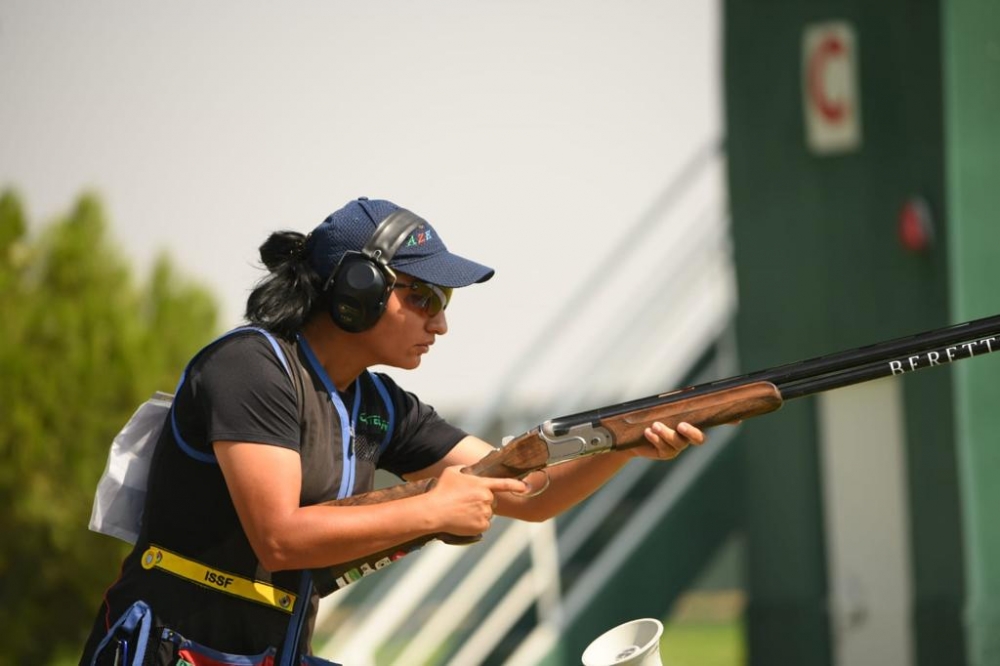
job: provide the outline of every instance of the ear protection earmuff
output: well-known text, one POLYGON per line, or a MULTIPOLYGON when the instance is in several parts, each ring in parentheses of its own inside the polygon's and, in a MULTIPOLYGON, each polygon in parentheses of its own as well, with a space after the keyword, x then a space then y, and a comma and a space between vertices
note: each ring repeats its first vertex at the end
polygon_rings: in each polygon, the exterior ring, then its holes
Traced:
POLYGON ((352 251, 345 253, 327 281, 324 290, 328 296, 330 314, 336 325, 346 331, 354 333, 363 331, 374 326, 384 311, 388 300, 389 294, 395 283, 395 275, 388 265, 396 252, 413 230, 425 222, 422 218, 404 209, 399 209, 380 222, 372 236, 360 252, 352 251))

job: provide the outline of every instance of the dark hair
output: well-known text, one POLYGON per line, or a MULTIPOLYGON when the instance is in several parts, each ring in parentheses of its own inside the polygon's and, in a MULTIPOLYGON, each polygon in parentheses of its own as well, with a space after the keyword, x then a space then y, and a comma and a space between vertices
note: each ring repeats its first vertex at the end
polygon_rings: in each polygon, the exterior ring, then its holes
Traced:
POLYGON ((305 257, 305 244, 308 238, 301 233, 292 231, 274 232, 259 248, 261 261, 270 272, 257 283, 248 298, 245 316, 249 324, 264 328, 286 339, 292 339, 312 315, 325 306, 322 279, 311 266, 305 257))

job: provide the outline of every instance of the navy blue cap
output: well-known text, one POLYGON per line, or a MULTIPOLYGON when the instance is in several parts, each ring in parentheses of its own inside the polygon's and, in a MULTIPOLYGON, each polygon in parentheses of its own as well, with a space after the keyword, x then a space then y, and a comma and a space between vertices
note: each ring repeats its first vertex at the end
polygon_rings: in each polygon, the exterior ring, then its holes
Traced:
MULTIPOLYGON (((310 264, 325 281, 337 266, 347 251, 361 251, 374 233, 379 223, 394 212, 400 210, 399 206, 387 200, 371 200, 363 197, 352 201, 328 216, 311 234, 306 249, 310 264)), ((488 280, 495 274, 493 269, 451 253, 430 224, 425 222, 410 233, 389 262, 390 267, 425 282, 444 287, 462 287, 488 280)))

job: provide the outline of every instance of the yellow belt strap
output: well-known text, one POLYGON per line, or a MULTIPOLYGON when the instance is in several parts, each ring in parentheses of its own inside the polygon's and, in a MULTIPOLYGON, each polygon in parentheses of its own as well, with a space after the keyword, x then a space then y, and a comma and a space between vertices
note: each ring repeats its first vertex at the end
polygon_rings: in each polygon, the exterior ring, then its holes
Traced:
POLYGON ((261 581, 252 580, 213 568, 151 544, 143 555, 141 563, 144 569, 160 569, 207 588, 266 605, 290 614, 295 607, 296 595, 261 581))

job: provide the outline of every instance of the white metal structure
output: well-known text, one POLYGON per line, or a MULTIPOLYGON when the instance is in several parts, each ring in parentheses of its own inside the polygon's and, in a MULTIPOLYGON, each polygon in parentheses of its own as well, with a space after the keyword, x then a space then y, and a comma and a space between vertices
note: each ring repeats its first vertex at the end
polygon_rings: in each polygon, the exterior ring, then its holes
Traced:
POLYGON ((910 519, 907 492, 905 414, 901 382, 893 377, 818 395, 828 573, 831 592, 831 626, 833 634, 833 663, 839 666, 907 666, 914 663, 912 626, 909 613, 913 605, 910 519))

